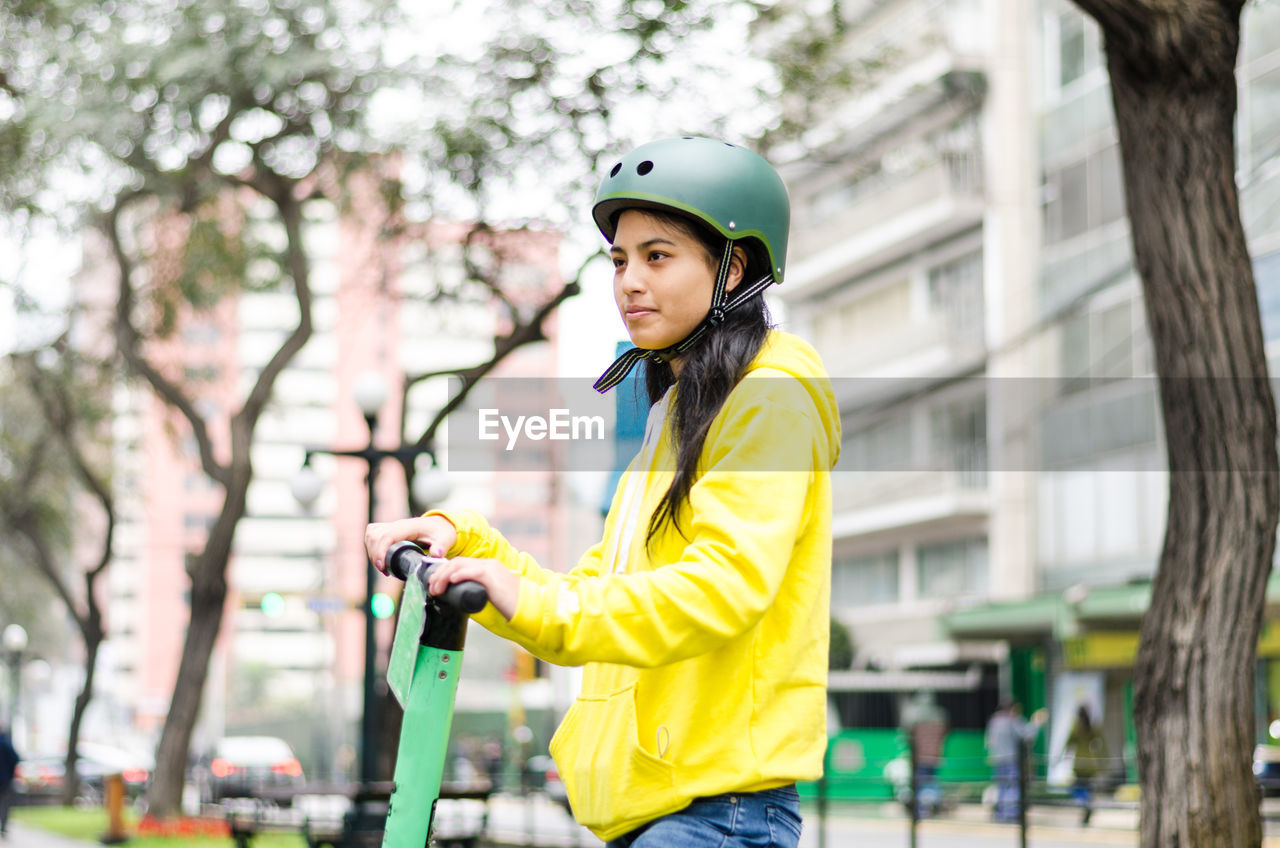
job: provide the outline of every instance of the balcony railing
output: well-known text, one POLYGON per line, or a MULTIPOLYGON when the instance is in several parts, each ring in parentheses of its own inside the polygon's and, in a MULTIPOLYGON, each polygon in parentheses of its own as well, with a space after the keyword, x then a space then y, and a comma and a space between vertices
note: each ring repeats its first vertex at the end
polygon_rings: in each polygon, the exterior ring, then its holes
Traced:
POLYGON ((827 201, 825 206, 828 211, 820 216, 811 213, 795 227, 796 253, 801 256, 812 255, 900 218, 905 218, 913 212, 948 201, 955 203, 973 202, 975 222, 981 219, 981 200, 983 189, 981 156, 976 150, 947 152, 898 172, 880 171, 847 188, 846 201, 842 203, 838 197, 827 201))
POLYGON ((909 460, 896 467, 889 462, 874 470, 840 467, 846 463, 838 464, 832 477, 833 509, 837 513, 880 507, 901 502, 985 491, 988 484, 987 451, 985 445, 971 445, 956 450, 934 461, 909 460))

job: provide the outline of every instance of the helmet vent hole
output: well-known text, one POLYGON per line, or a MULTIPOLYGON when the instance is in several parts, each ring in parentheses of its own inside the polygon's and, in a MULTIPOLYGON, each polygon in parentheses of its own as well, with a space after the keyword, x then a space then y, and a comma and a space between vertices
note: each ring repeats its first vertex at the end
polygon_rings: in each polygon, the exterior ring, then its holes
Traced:
POLYGON ((616 177, 620 171, 622 166, 621 162, 618 162, 610 171, 610 177, 616 177))
POLYGON ((638 164, 636 168, 637 173, 642 176, 646 175, 651 172, 654 166, 652 161, 647 160, 638 164))

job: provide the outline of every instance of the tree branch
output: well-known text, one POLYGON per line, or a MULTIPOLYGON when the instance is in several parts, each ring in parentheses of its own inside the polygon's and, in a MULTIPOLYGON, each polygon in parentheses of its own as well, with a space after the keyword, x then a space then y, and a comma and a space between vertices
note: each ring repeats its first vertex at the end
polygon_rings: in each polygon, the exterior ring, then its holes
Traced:
POLYGON ((510 354, 524 345, 547 339, 542 324, 563 301, 580 293, 581 287, 578 281, 580 274, 562 287, 553 298, 543 303, 529 321, 517 324, 509 334, 495 338, 495 352, 488 360, 467 368, 441 370, 406 378, 404 391, 406 395, 410 387, 425 380, 443 376, 457 376, 461 382, 459 390, 436 414, 416 444, 424 448, 432 445, 437 432, 449 415, 461 406, 479 380, 491 372, 510 354))
POLYGON ((37 399, 46 420, 68 456, 79 479, 96 499, 103 510, 106 522, 103 542, 97 564, 86 573, 86 589, 91 588, 93 580, 110 565, 115 523, 114 499, 104 480, 92 469, 81 447, 81 442, 74 437, 75 419, 70 410, 71 404, 64 384, 56 380, 44 380, 34 361, 34 357, 28 354, 17 359, 25 372, 24 376, 33 396, 37 399))
POLYGON ((216 460, 206 422, 180 388, 154 367, 142 352, 141 334, 133 323, 136 293, 133 284, 133 266, 121 239, 118 227, 121 212, 137 195, 125 194, 118 197, 106 216, 104 229, 117 264, 119 289, 116 307, 116 337, 120 352, 131 369, 148 382, 163 401, 180 412, 190 425, 198 448, 202 468, 208 476, 226 487, 230 482, 229 470, 216 460))
POLYGON ((294 286, 295 296, 299 311, 299 322, 261 371, 241 409, 232 419, 233 450, 248 449, 247 440, 271 395, 275 381, 291 360, 310 338, 312 332, 311 295, 309 284, 309 263, 303 239, 301 209, 293 194, 296 183, 279 178, 279 184, 271 197, 278 209, 286 231, 286 264, 294 286))

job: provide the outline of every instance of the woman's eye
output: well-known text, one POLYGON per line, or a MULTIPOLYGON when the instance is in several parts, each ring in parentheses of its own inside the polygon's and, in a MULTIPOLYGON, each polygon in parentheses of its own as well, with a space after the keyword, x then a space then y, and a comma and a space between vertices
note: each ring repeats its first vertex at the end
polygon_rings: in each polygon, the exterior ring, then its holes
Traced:
POLYGON ((664 257, 667 255, 665 253, 654 251, 649 256, 649 261, 655 261, 664 257))
POLYGON ((622 268, 625 264, 625 259, 624 259, 615 256, 612 260, 614 268, 622 268))

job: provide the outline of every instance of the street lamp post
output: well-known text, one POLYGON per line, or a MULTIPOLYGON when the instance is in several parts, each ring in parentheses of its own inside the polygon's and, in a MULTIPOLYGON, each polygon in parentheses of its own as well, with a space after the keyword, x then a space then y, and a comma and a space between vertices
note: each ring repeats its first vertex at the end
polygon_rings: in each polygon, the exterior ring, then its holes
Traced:
MULTIPOLYGON (((369 372, 358 377, 354 389, 354 398, 364 417, 369 435, 368 445, 362 449, 306 448, 303 466, 293 480, 291 487, 294 497, 305 507, 310 507, 319 496, 323 481, 310 465, 313 455, 359 458, 366 462, 367 522, 373 523, 375 515, 375 486, 381 463, 388 458, 411 464, 420 456, 426 455, 434 459, 433 448, 406 444, 392 449, 377 448, 374 442, 378 416, 387 396, 386 384, 380 374, 369 372)), ((376 697, 376 646, 374 601, 376 573, 372 562, 366 554, 364 607, 364 635, 363 704, 361 728, 360 782, 369 783, 376 778, 378 752, 378 713, 376 697)), ((414 476, 414 494, 422 502, 438 501, 447 494, 447 486, 438 470, 414 476)))
POLYGON ((14 623, 6 627, 0 640, 3 644, 5 659, 9 667, 10 677, 10 701, 7 715, 10 732, 13 733, 18 708, 21 664, 24 653, 28 645, 28 636, 26 631, 21 625, 14 623))

